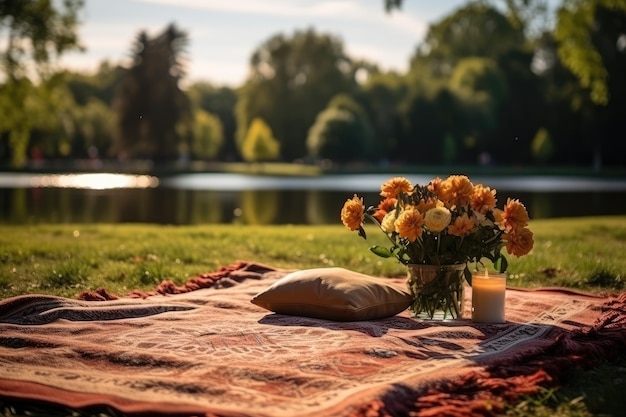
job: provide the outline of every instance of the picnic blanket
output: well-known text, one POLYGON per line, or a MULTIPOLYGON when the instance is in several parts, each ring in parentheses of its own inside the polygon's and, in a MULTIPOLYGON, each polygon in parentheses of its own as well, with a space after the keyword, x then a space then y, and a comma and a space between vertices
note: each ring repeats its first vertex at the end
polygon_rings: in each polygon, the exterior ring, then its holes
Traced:
MULTIPOLYGON (((79 300, 43 295, 24 295, 0 301, 0 398, 43 401, 76 409, 103 404, 127 415, 288 416, 342 416, 451 415, 488 414, 501 412, 505 403, 554 383, 567 368, 596 365, 626 347, 626 293, 602 298, 554 288, 539 291, 507 290, 505 324, 478 324, 469 320, 471 289, 467 288, 464 319, 440 322, 416 320, 406 311, 394 317, 373 321, 341 322, 275 314, 250 303, 251 298, 290 271, 252 262, 241 262, 196 277, 181 286, 166 281, 151 293, 135 292, 120 298, 103 290, 82 294, 79 300)), ((381 278, 404 288, 404 278, 381 278)))

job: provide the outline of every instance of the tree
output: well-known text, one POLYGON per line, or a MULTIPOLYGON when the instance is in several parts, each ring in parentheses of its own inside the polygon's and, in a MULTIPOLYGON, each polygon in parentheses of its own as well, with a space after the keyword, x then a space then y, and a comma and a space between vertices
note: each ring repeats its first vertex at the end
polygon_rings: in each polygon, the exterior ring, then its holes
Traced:
POLYGON ((413 89, 399 107, 399 114, 401 118, 401 132, 397 152, 392 156, 396 159, 414 164, 439 164, 445 162, 451 162, 458 147, 451 143, 462 137, 466 129, 463 110, 459 99, 447 88, 442 88, 432 91, 413 89))
POLYGON ((342 42, 333 36, 317 34, 313 29, 304 31, 296 31, 292 37, 286 37, 281 34, 274 36, 260 46, 252 55, 250 62, 251 75, 240 92, 236 110, 236 116, 238 129, 237 140, 240 145, 252 120, 259 117, 268 122, 281 145, 282 159, 289 161, 306 155, 306 136, 318 113, 325 108, 330 99, 337 93, 350 93, 356 89, 352 62, 345 54, 342 42))
POLYGON ((115 91, 121 80, 122 76, 126 70, 121 66, 112 64, 107 60, 100 62, 97 70, 93 73, 73 72, 65 71, 65 82, 72 94, 76 105, 81 106, 85 105, 91 100, 96 99, 104 103, 108 106, 112 106, 115 95, 115 91))
POLYGON ((192 153, 194 157, 202 159, 214 159, 217 155, 220 148, 223 142, 223 128, 220 119, 216 116, 201 109, 195 111, 193 128, 192 153))
POLYGON ((152 158, 157 161, 171 161, 177 158, 183 150, 189 148, 188 140, 191 124, 191 107, 188 99, 179 86, 179 81, 184 77, 183 54, 188 41, 187 34, 177 28, 174 24, 170 24, 162 33, 151 40, 145 31, 140 32, 133 46, 133 65, 123 76, 115 97, 114 105, 118 115, 118 133, 113 151, 119 156, 152 158))
MULTIPOLYGON (((559 10, 555 34, 558 56, 563 65, 573 73, 584 90, 584 96, 571 94, 569 102, 577 114, 576 121, 578 125, 577 135, 581 138, 580 144, 586 156, 593 155, 591 162, 596 170, 600 170, 604 163, 619 164, 626 164, 626 141, 622 139, 626 134, 626 128, 623 122, 623 110, 626 106, 626 81, 623 75, 626 71, 626 2, 614 0, 566 0, 559 10)), ((555 136, 559 133, 551 131, 555 136)))
POLYGON ((255 118, 252 122, 242 145, 242 155, 245 161, 252 162, 268 161, 277 159, 280 155, 280 144, 274 136, 272 130, 262 118, 255 118))
POLYGON ((618 20, 621 13, 622 23, 626 14, 626 3, 622 0, 564 0, 562 6, 558 12, 557 25, 555 31, 555 37, 558 43, 558 54, 564 65, 574 73, 583 87, 588 89, 592 101, 597 104, 604 105, 608 103, 610 95, 608 86, 609 74, 604 61, 607 57, 606 53, 616 54, 625 49, 623 38, 624 31, 612 32, 612 39, 607 39, 609 20, 600 16, 615 13, 618 20))
POLYGON ((21 168, 26 162, 29 148, 36 147, 47 156, 68 155, 71 148, 69 141, 73 128, 71 113, 74 105, 71 95, 63 83, 62 75, 56 75, 36 85, 26 78, 6 84, 0 87, 0 107, 6 107, 6 111, 0 119, 0 131, 4 130, 3 127, 8 126, 9 145, 11 149, 13 165, 21 168), (16 97, 19 102, 24 103, 22 107, 13 106, 16 97))
POLYGON ((355 101, 347 95, 341 94, 333 98, 326 109, 319 114, 307 137, 307 147, 310 155, 319 158, 327 158, 342 162, 362 160, 371 158, 373 153, 373 131, 367 115, 362 107, 355 101))
POLYGON ((479 57, 490 58, 497 62, 500 56, 514 50, 524 48, 525 40, 522 28, 517 28, 499 11, 485 2, 473 1, 436 23, 430 26, 423 43, 419 46, 411 62, 411 71, 415 68, 425 67, 429 69, 429 73, 439 77, 449 77, 459 60, 471 57, 479 57))
POLYGON ((237 94, 234 89, 227 87, 216 87, 206 82, 198 82, 191 85, 187 91, 194 108, 201 109, 219 118, 223 131, 223 141, 216 157, 221 160, 232 160, 236 159, 239 152, 236 144, 235 137, 236 126, 234 109, 237 99, 237 94))
POLYGON ((406 98, 408 88, 407 78, 398 74, 392 73, 383 74, 377 73, 371 75, 363 86, 359 96, 371 122, 374 132, 374 151, 381 156, 388 157, 395 153, 402 152, 398 149, 399 127, 398 105, 406 98))
POLYGON ((115 115, 111 107, 102 101, 96 98, 92 98, 83 106, 76 106, 73 114, 75 129, 73 148, 73 152, 78 156, 84 157, 85 155, 96 156, 105 154, 111 145, 115 130, 115 115))
POLYGON ((500 110, 508 95, 508 88, 504 76, 494 61, 486 58, 465 58, 456 64, 449 83, 451 91, 457 95, 465 106, 465 126, 477 142, 474 146, 490 148, 484 135, 498 127, 500 118, 500 110))
POLYGON ((537 161, 541 163, 547 162, 553 156, 554 150, 553 142, 550 136, 548 131, 544 128, 540 128, 537 132, 532 141, 532 150, 533 158, 537 161))
POLYGON ((1 44, 6 49, 0 49, 0 107, 0 140, 7 139, 12 156, 12 165, 23 166, 26 161, 26 154, 31 133, 39 117, 45 115, 33 112, 50 106, 50 100, 54 100, 54 88, 60 87, 55 81, 49 82, 52 71, 53 58, 73 49, 81 49, 76 32, 78 24, 78 12, 83 5, 83 0, 66 0, 62 3, 45 0, 23 0, 19 1, 0 1, 0 35, 6 35, 6 41, 1 44), (31 77, 42 86, 41 90, 32 82, 31 77), (39 100, 39 104, 32 101, 39 100))
POLYGON ((0 64, 4 77, 10 80, 28 77, 31 62, 35 64, 33 69, 43 76, 49 71, 52 61, 51 56, 57 56, 74 49, 81 49, 76 32, 78 24, 78 12, 84 4, 84 0, 65 0, 61 3, 48 0, 22 0, 18 1, 2 0, 0 4, 0 33, 6 32, 7 37, 5 50, 0 50, 0 64))

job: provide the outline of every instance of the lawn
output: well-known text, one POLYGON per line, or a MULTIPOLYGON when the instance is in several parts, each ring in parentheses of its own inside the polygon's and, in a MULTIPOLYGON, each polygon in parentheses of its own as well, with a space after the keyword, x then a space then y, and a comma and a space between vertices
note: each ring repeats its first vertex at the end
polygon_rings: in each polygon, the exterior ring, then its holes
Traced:
MULTIPOLYGON (((341 266, 371 275, 400 276, 406 273, 405 268, 392 259, 380 259, 367 250, 372 244, 386 244, 385 239, 373 226, 367 227, 369 238, 365 241, 339 224, 326 226, 253 226, 231 225, 171 226, 123 224, 66 224, 62 225, 0 226, 0 298, 29 293, 40 293, 74 297, 83 291, 102 287, 120 296, 134 289, 150 290, 166 278, 180 284, 194 276, 240 260, 252 260, 284 268, 298 269, 325 266, 341 266)), ((617 293, 626 290, 626 216, 535 220, 529 225, 535 234, 535 247, 529 255, 518 259, 509 256, 509 285, 523 287, 560 286, 601 294, 617 293)), ((589 371, 575 368, 563 386, 555 390, 549 390, 520 404, 511 405, 509 415, 581 416, 598 415, 619 415, 626 406, 626 355, 589 371)), ((45 415, 53 410, 42 411, 33 406, 4 403, 0 398, 0 413, 7 415, 45 415)))

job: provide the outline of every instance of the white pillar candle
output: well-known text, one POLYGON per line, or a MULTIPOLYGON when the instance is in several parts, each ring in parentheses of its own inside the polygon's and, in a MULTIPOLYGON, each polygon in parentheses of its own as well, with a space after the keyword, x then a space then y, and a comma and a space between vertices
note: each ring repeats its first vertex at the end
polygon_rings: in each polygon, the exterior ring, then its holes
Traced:
POLYGON ((487 273, 486 270, 484 274, 475 274, 472 278, 472 319, 474 322, 493 323, 505 323, 505 302, 506 280, 505 274, 501 274, 487 273))

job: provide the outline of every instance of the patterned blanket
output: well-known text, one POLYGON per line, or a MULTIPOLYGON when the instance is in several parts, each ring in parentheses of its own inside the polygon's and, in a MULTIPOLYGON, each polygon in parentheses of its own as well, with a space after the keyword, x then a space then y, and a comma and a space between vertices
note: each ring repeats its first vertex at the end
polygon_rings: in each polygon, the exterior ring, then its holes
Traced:
MULTIPOLYGON (((602 298, 554 288, 538 291, 507 290, 506 324, 477 324, 468 319, 440 322, 414 320, 407 311, 390 319, 358 322, 338 322, 274 314, 250 303, 250 298, 289 272, 256 263, 243 262, 197 277, 180 287, 166 281, 152 294, 135 293, 119 298, 104 291, 85 294, 78 300, 41 295, 24 295, 0 301, 0 398, 44 401, 73 408, 106 405, 126 414, 232 416, 368 416, 401 415, 411 411, 418 415, 466 415, 477 411, 486 415, 500 411, 505 403, 553 382, 564 369, 576 365, 594 365, 626 347, 626 294, 602 298)), ((404 279, 387 279, 403 288, 404 279)), ((464 317, 470 317, 468 299, 464 317)))

